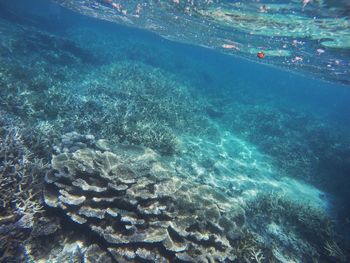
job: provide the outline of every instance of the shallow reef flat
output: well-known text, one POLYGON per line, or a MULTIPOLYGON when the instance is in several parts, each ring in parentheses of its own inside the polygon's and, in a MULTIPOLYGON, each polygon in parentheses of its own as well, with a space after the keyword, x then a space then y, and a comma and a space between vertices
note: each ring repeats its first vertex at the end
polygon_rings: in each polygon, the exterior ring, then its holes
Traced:
MULTIPOLYGON (((92 52, 80 48, 68 40, 42 33, 27 32, 39 43, 45 42, 50 39, 49 47, 56 46, 50 49, 41 48, 36 52, 29 54, 30 47, 26 41, 19 41, 16 52, 20 59, 16 60, 11 56, 11 63, 3 62, 1 79, 2 83, 1 100, 3 107, 35 125, 44 133, 58 133, 71 129, 86 130, 104 138, 145 145, 170 154, 176 150, 177 139, 176 132, 196 130, 207 120, 199 114, 203 106, 197 101, 193 100, 194 96, 186 83, 179 80, 172 74, 161 69, 150 66, 141 62, 136 62, 126 59, 118 63, 110 63, 106 65, 94 64, 79 57, 81 53, 93 57, 92 52), (67 51, 62 42, 66 42, 75 47, 67 51)), ((12 54, 10 50, 4 56, 12 54)), ((8 38, 17 37, 9 34, 8 38)))
POLYGON ((247 84, 238 80, 229 83, 230 93, 226 88, 216 89, 216 81, 223 76, 218 72, 212 72, 194 59, 174 52, 167 46, 160 46, 158 53, 154 53, 153 40, 135 41, 135 36, 119 34, 117 38, 100 32, 98 28, 69 28, 64 36, 33 27, 0 20, 1 33, 0 70, 0 262, 211 262, 256 263, 275 262, 346 262, 349 258, 346 224, 336 216, 334 201, 336 185, 327 187, 326 179, 331 168, 344 190, 349 183, 342 177, 349 167, 350 154, 346 127, 325 121, 327 115, 307 113, 302 109, 289 107, 265 90, 250 90, 247 84))
MULTIPOLYGON (((88 262, 141 262, 145 260, 151 262, 241 262, 241 260, 272 258, 282 261, 292 259, 298 262, 319 257, 323 245, 336 246, 336 235, 333 224, 322 206, 314 202, 305 203, 297 202, 281 192, 271 193, 267 190, 259 192, 259 185, 266 187, 267 182, 259 182, 258 176, 253 184, 239 177, 241 193, 231 185, 231 193, 224 192, 222 188, 210 183, 198 183, 185 172, 189 164, 184 161, 173 166, 174 160, 168 156, 163 156, 148 148, 121 144, 114 144, 102 139, 97 140, 93 135, 83 135, 74 132, 63 135, 61 140, 55 147, 50 166, 41 165, 39 171, 45 171, 44 180, 38 172, 30 178, 43 184, 33 196, 26 197, 25 207, 21 210, 17 203, 12 212, 18 219, 3 216, 2 231, 16 228, 17 232, 4 232, 6 241, 14 239, 10 245, 14 248, 22 243, 21 249, 17 251, 8 250, 2 258, 11 260, 10 252, 17 252, 27 262, 63 262, 69 258, 77 259, 82 258, 88 262), (54 240, 48 246, 45 241, 53 236, 54 240), (17 239, 21 234, 25 241, 17 239), (248 185, 254 190, 245 189, 248 185)), ((27 182, 14 182, 13 191, 17 197, 18 186, 27 182)), ((7 196, 11 203, 13 197, 7 196)), ((309 196, 311 191, 305 188, 309 196)), ((7 212, 12 214, 8 207, 7 212)), ((10 244, 5 243, 5 248, 10 244)))

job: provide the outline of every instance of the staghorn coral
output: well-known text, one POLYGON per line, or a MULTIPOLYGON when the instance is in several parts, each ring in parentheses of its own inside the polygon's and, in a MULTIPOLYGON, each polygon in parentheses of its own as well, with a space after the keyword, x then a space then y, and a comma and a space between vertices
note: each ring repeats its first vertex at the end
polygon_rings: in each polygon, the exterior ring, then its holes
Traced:
POLYGON ((171 74, 160 69, 148 66, 147 64, 125 61, 110 65, 102 69, 99 77, 108 81, 100 82, 85 89, 85 97, 88 101, 81 105, 79 112, 83 113, 80 119, 88 120, 78 127, 78 131, 88 128, 100 127, 102 138, 112 139, 116 134, 120 141, 139 145, 143 145, 159 151, 164 154, 172 154, 177 150, 179 133, 200 131, 208 122, 203 112, 201 103, 193 100, 195 96, 187 85, 171 74), (102 116, 103 122, 98 118, 93 110, 102 116), (83 114, 89 110, 91 115, 83 114))
POLYGON ((9 208, 14 209, 15 213, 22 215, 33 214, 41 211, 41 206, 36 201, 40 186, 40 182, 39 178, 43 173, 44 166, 39 159, 31 159, 31 154, 27 148, 22 143, 21 136, 16 128, 7 130, 0 140, 0 147, 1 175, 0 179, 1 181, 1 195, 2 207, 5 209, 9 208))
MULTIPOLYGON (((35 135, 27 140, 33 141, 38 137, 38 143, 33 148, 40 157, 47 159, 52 154, 47 146, 54 143, 60 135, 70 131, 85 132, 93 134, 98 137, 116 141, 146 146, 165 154, 173 154, 178 148, 180 135, 185 132, 202 133, 205 127, 209 126, 204 109, 204 103, 194 99, 198 97, 196 92, 183 79, 171 73, 174 69, 159 69, 159 65, 140 60, 136 61, 133 55, 125 57, 125 52, 112 60, 108 59, 101 61, 105 56, 111 57, 108 52, 104 55, 94 49, 93 52, 84 49, 75 42, 37 29, 24 26, 18 27, 12 25, 10 30, 6 30, 3 34, 5 50, 0 55, 4 62, 0 64, 0 107, 5 110, 14 114, 26 122, 35 135), (12 60, 6 60, 7 56, 11 56, 12 60), (96 68, 96 63, 101 66, 96 68)), ((118 48, 113 48, 113 53, 120 48, 119 40, 112 45, 117 44, 118 48)), ((135 52, 136 48, 128 46, 129 52, 135 52)))
POLYGON ((247 204, 245 210, 248 218, 247 222, 258 235, 264 237, 265 241, 272 249, 271 254, 279 260, 293 259, 302 262, 316 260, 322 263, 324 259, 330 262, 333 251, 339 252, 336 247, 336 243, 329 243, 329 240, 338 239, 334 223, 329 215, 324 210, 304 204, 297 203, 288 199, 283 196, 272 193, 258 196, 255 200, 247 204))
MULTIPOLYGON (((126 141, 133 144, 141 144, 166 154, 172 154, 178 149, 178 133, 203 131, 202 126, 207 126, 207 121, 201 103, 193 100, 195 95, 191 93, 188 85, 168 72, 140 63, 126 61, 110 64, 99 69, 90 70, 89 66, 78 60, 74 62, 74 67, 68 67, 61 65, 51 66, 49 61, 41 57, 55 52, 57 57, 64 55, 65 51, 60 49, 52 50, 42 49, 39 57, 41 62, 33 61, 31 67, 24 66, 14 61, 7 65, 0 64, 1 71, 0 78, 0 106, 7 111, 14 113, 25 121, 30 121, 30 127, 36 126, 42 141, 48 141, 52 144, 60 134, 74 130, 81 132, 86 131, 100 137, 122 142, 126 141)), ((29 56, 31 60, 37 59, 37 53, 29 56)), ((50 155, 49 149, 45 149, 45 154, 50 155)))
POLYGON ((328 253, 329 256, 339 261, 340 262, 345 262, 347 261, 347 257, 345 254, 342 250, 334 240, 330 241, 326 241, 324 248, 328 253))
POLYGON ((349 169, 349 164, 345 162, 349 152, 348 146, 349 142, 348 130, 335 123, 327 123, 321 118, 326 118, 311 112, 304 112, 300 109, 294 108, 287 109, 273 102, 261 102, 256 98, 250 98, 252 95, 234 94, 220 94, 224 99, 240 97, 243 102, 238 101, 228 102, 224 109, 225 114, 223 120, 227 128, 231 130, 236 134, 259 147, 265 153, 271 156, 274 160, 274 165, 280 169, 280 174, 287 174, 288 176, 323 185, 333 191, 334 187, 328 178, 330 173, 343 183, 348 184, 343 178, 345 173, 341 170, 349 169), (249 103, 244 102, 244 99, 249 101, 249 103), (338 160, 340 155, 343 160, 338 160), (336 169, 336 172, 329 172, 336 169), (341 167, 340 169, 334 167, 341 167))
POLYGON ((45 168, 41 160, 34 158, 21 139, 21 131, 12 123, 8 123, 5 114, 3 114, 0 121, 0 217, 0 231, 1 235, 0 242, 0 261, 5 262, 12 262, 17 258, 21 258, 23 251, 21 248, 28 238, 35 221, 43 211, 42 200, 41 201, 42 180, 45 168))
POLYGON ((250 249, 250 259, 254 261, 253 262, 259 263, 263 262, 263 261, 265 258, 261 250, 259 248, 257 251, 257 249, 253 247, 251 248, 250 249))
POLYGON ((64 212, 73 224, 80 225, 91 235, 97 235, 114 259, 119 262, 138 262, 142 260, 157 262, 172 262, 176 260, 182 262, 210 262, 214 261, 225 262, 233 261, 236 257, 231 244, 238 238, 243 237, 244 221, 244 211, 237 203, 207 186, 203 186, 178 178, 155 151, 145 148, 118 144, 114 145, 104 140, 95 141, 93 137, 71 133, 65 135, 59 148, 60 153, 52 157, 52 172, 47 174, 45 180, 47 184, 44 197, 47 206, 64 212))

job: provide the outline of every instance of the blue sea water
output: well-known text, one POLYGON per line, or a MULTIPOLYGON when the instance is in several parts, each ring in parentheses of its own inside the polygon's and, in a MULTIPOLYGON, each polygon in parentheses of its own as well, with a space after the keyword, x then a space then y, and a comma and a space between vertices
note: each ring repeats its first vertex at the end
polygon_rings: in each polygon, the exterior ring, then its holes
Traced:
POLYGON ((0 0, 0 160, 1 184, 0 231, 4 237, 0 242, 0 262, 70 262, 71 258, 83 258, 84 262, 348 262, 350 250, 350 88, 349 4, 345 1, 303 1, 277 1, 98 1, 0 0), (123 179, 119 186, 126 189, 104 193, 103 186, 112 181, 113 167, 101 177, 96 176, 113 166, 113 160, 124 164, 116 173, 123 179), (152 183, 144 183, 150 179, 141 172, 143 166, 152 166, 152 183), (304 32, 281 34, 287 22, 292 32, 300 26, 304 32), (256 53, 261 50, 266 54, 264 59, 257 58, 256 53), (96 198, 115 198, 113 202, 106 199, 97 204, 96 198), (163 187, 169 192, 167 197, 158 192, 163 187), (267 15, 259 9, 264 3, 267 7, 267 15), (162 185, 163 180, 169 180, 171 187, 162 185), (168 232, 161 238, 165 224, 168 232), (118 212, 110 207, 109 202, 117 207, 118 212), (43 245, 48 239, 53 242, 47 246, 43 245), (145 215, 140 207, 148 207, 145 215), (315 25, 303 28, 316 20, 315 25), (178 187, 181 181, 187 186, 178 187), (120 146, 110 146, 106 141, 120 146))

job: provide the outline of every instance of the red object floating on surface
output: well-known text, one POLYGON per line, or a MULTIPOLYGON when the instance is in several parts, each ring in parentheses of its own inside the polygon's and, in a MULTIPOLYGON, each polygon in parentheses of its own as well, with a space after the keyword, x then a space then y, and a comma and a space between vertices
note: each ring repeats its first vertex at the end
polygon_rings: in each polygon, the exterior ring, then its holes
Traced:
POLYGON ((263 59, 265 56, 264 52, 261 51, 257 53, 257 57, 260 59, 263 59))

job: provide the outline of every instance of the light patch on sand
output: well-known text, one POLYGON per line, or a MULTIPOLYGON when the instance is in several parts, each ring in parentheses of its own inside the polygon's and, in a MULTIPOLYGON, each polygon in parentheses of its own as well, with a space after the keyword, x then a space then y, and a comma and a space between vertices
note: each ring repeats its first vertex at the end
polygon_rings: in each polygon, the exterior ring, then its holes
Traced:
POLYGON ((325 193, 311 185, 287 176, 286 174, 280 174, 279 170, 273 167, 271 157, 265 155, 254 146, 239 138, 229 132, 223 132, 217 142, 193 137, 184 137, 182 144, 185 146, 180 158, 171 165, 176 164, 177 168, 195 180, 200 177, 204 183, 215 187, 219 189, 227 189, 233 192, 234 197, 242 204, 250 201, 260 194, 277 194, 298 203, 312 206, 316 208, 327 209, 328 203, 325 198, 325 193), (189 166, 193 168, 190 171, 185 169, 189 166), (192 150, 187 152, 186 148, 192 150), (189 154, 195 152, 194 156, 189 154), (187 155, 187 159, 183 157, 187 155))

